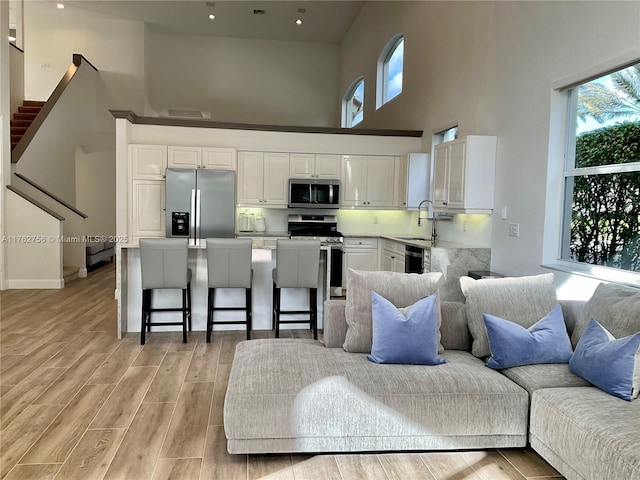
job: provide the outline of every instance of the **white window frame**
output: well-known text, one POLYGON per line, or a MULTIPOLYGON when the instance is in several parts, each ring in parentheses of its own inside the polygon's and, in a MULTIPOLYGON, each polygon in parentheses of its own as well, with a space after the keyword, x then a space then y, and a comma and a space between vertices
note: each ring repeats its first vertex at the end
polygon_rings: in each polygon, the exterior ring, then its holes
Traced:
POLYGON ((562 248, 566 241, 564 228, 566 215, 565 202, 565 187, 567 177, 571 177, 599 173, 616 173, 640 170, 640 163, 619 164, 584 168, 574 168, 575 146, 576 114, 569 115, 570 111, 575 113, 575 108, 570 108, 570 102, 576 103, 577 99, 575 95, 570 95, 571 89, 640 61, 640 48, 629 53, 583 71, 553 82, 551 88, 549 158, 547 175, 542 266, 550 269, 605 281, 640 287, 640 273, 609 267, 564 260, 562 256, 562 248))
MULTIPOLYGON (((389 62, 391 57, 400 43, 404 42, 405 38, 403 34, 397 34, 392 37, 383 49, 378 59, 377 66, 376 99, 376 109, 380 108, 391 100, 398 97, 402 93, 402 89, 397 95, 391 98, 388 98, 388 85, 389 87, 388 70, 389 62)), ((404 76, 404 60, 403 62, 403 78, 404 76)))
POLYGON ((363 107, 362 114, 363 112, 363 120, 355 124, 352 124, 352 114, 351 107, 352 99, 361 83, 363 84, 363 98, 364 96, 364 89, 366 86, 364 83, 364 77, 359 77, 353 81, 346 90, 342 100, 342 105, 341 112, 342 110, 341 127, 344 128, 351 128, 361 123, 364 119, 364 98, 362 99, 363 107))

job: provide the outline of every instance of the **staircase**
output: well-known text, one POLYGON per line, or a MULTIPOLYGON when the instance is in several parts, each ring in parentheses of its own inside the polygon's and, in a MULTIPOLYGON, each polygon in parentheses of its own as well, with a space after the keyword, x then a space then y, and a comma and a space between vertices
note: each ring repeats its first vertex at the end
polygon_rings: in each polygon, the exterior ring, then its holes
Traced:
POLYGON ((45 103, 41 101, 24 100, 22 106, 18 107, 18 112, 13 114, 13 118, 10 123, 11 137, 11 149, 13 150, 20 140, 45 103))

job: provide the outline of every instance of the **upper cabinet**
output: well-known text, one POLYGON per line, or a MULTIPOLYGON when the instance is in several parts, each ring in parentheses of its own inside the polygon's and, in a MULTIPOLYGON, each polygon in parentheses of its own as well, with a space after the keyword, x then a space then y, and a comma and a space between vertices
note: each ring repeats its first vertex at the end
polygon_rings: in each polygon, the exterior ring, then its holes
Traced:
POLYGON ((132 144, 130 153, 131 175, 132 179, 161 180, 164 178, 165 172, 167 165, 167 147, 160 145, 152 145, 132 144))
POLYGON ((341 159, 340 155, 322 154, 314 154, 292 153, 290 156, 290 167, 289 174, 290 178, 312 178, 335 179, 339 179, 340 175, 341 159))
POLYGON ((289 174, 289 153, 253 152, 242 151, 238 153, 238 173, 237 202, 243 206, 274 207, 287 207, 288 197, 287 191, 289 174))
POLYGON ((433 206, 435 210, 453 213, 492 213, 493 209, 495 178, 496 136, 486 136, 470 135, 465 138, 439 144, 434 148, 433 183, 433 206))
POLYGON ((394 180, 395 170, 395 156, 368 156, 346 155, 343 157, 342 196, 341 205, 368 208, 385 208, 394 207, 394 192, 396 184, 394 180))
POLYGON ((232 148, 202 147, 176 146, 169 146, 167 149, 168 161, 167 163, 169 168, 187 168, 191 169, 200 168, 215 169, 236 170, 236 150, 232 148))
POLYGON ((417 209, 420 203, 424 200, 429 198, 429 186, 430 182, 429 171, 429 155, 424 153, 411 153, 405 156, 395 157, 395 179, 394 206, 405 209, 413 210, 417 209))

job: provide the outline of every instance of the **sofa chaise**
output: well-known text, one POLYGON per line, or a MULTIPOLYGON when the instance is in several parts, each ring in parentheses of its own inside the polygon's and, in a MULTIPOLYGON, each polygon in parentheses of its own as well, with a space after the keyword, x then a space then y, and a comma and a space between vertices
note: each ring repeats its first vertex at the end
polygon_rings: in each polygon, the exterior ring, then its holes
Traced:
MULTIPOLYGON (((420 275, 348 271, 348 299, 325 301, 323 342, 291 339, 270 339, 241 342, 236 349, 224 405, 224 423, 228 452, 238 454, 445 450, 521 447, 529 445, 568 479, 640 478, 640 401, 629 402, 605 393, 571 372, 568 364, 527 365, 499 370, 484 366, 490 351, 480 311, 510 318, 528 328, 557 304, 552 274, 514 279, 468 281, 463 287, 467 303, 443 302, 439 305, 439 354, 446 364, 429 366, 373 363, 366 358, 372 343, 370 292, 375 291, 399 307, 410 305, 426 295, 437 292, 438 273, 420 275)), ((574 348, 590 316, 597 315, 616 338, 640 331, 640 294, 636 290, 614 287, 612 291, 598 289, 589 302, 561 302, 564 317, 574 348), (612 298, 626 303, 622 314, 608 315, 612 298)))

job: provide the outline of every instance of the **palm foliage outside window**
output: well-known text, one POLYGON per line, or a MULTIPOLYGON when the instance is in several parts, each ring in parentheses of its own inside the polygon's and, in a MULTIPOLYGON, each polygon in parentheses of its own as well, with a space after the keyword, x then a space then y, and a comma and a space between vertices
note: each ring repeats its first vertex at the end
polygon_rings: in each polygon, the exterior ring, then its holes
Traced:
POLYGON ((569 91, 569 119, 570 123, 565 172, 564 221, 561 257, 566 260, 636 272, 640 272, 640 64, 635 64, 577 86, 569 91))
POLYGON ((355 126, 363 120, 364 108, 364 78, 359 78, 350 85, 343 99, 343 105, 342 126, 345 128, 350 128, 355 126))

